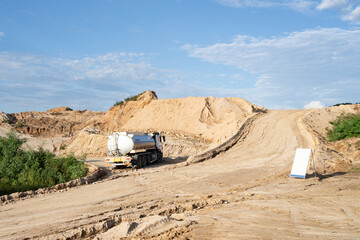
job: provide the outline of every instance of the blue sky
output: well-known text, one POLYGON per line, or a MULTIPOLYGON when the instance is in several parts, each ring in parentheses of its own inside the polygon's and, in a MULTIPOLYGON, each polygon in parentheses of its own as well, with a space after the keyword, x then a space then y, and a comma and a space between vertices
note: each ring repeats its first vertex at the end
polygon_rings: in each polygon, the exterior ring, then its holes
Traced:
POLYGON ((21 0, 0 0, 0 110, 8 113, 33 110, 42 111, 59 106, 68 106, 74 109, 106 110, 119 100, 146 90, 154 90, 160 98, 175 98, 191 96, 240 97, 266 108, 287 109, 296 109, 327 106, 342 102, 360 102, 360 0, 203 0, 21 0))

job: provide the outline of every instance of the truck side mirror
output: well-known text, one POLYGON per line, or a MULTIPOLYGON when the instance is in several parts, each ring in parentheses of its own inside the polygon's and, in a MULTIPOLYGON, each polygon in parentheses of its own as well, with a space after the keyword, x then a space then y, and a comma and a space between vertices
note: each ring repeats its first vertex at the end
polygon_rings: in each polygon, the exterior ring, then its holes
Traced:
POLYGON ((163 142, 165 142, 165 136, 163 136, 163 142))

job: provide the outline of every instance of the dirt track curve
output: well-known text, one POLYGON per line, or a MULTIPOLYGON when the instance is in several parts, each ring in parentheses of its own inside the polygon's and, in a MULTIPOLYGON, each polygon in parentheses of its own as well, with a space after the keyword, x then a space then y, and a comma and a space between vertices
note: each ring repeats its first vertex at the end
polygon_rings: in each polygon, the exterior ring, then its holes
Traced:
POLYGON ((314 144, 311 134, 307 132, 302 120, 307 110, 272 110, 265 114, 258 115, 248 130, 248 134, 229 150, 203 162, 186 166, 178 167, 170 161, 135 171, 120 171, 113 176, 98 183, 69 189, 65 191, 37 196, 0 207, 0 239, 42 238, 47 239, 89 239, 154 238, 227 239, 360 239, 360 201, 359 176, 349 174, 329 177, 320 182, 316 177, 303 180, 288 178, 296 148, 313 148, 314 144))

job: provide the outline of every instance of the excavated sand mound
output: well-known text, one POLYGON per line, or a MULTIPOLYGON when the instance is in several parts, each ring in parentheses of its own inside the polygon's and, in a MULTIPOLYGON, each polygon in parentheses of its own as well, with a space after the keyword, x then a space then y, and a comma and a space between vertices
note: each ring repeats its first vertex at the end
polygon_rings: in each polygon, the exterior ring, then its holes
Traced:
POLYGON ((237 98, 217 98, 211 97, 207 98, 199 97, 189 97, 182 99, 165 99, 152 101, 125 123, 121 128, 132 130, 134 129, 143 131, 148 129, 161 130, 166 132, 182 134, 186 136, 191 136, 202 139, 208 142, 213 142, 225 136, 229 137, 235 133, 242 122, 255 112, 259 108, 243 99, 237 98))
POLYGON ((63 155, 74 154, 77 156, 87 155, 85 156, 102 156, 106 154, 107 150, 107 135, 103 134, 99 131, 91 127, 87 127, 79 132, 76 136, 70 139, 66 144, 65 148, 62 152, 63 155))
POLYGON ((78 131, 83 129, 94 121, 98 116, 102 116, 105 112, 96 112, 84 110, 85 111, 73 111, 69 108, 65 107, 61 107, 59 108, 52 109, 45 112, 39 112, 33 111, 17 113, 7 114, 6 115, 2 114, 2 118, 7 118, 7 120, 0 123, 4 127, 11 125, 13 129, 21 133, 27 134, 36 137, 67 137, 72 136, 78 131))
MULTIPOLYGON (((97 129, 99 133, 89 133, 85 131, 81 131, 77 136, 68 143, 66 153, 73 152, 77 155, 85 154, 92 155, 102 155, 106 154, 106 135, 113 132, 126 131, 151 132, 156 131, 164 133, 165 135, 197 142, 203 143, 203 146, 197 146, 195 152, 203 150, 210 144, 212 147, 220 144, 235 135, 242 124, 250 117, 265 110, 240 98, 191 97, 179 99, 164 99, 158 100, 155 93, 151 91, 147 91, 141 95, 137 101, 128 101, 121 105, 112 108, 96 122, 92 123, 92 128, 97 129)), ((194 153, 194 150, 189 150, 189 146, 179 148, 179 144, 167 144, 165 151, 170 153, 172 149, 179 152, 190 152, 194 153)))

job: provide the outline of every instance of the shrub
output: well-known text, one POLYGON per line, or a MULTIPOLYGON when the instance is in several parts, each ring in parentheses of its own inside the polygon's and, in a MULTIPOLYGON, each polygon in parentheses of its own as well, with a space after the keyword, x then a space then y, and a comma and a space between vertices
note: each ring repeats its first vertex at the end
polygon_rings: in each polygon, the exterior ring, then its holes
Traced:
POLYGON ((118 101, 112 106, 114 107, 118 105, 121 105, 125 102, 123 101, 118 101))
POLYGON ((138 94, 140 95, 131 96, 124 99, 126 101, 137 101, 138 97, 142 94, 138 94))
POLYGON ((30 150, 26 151, 20 148, 25 142, 25 140, 19 138, 13 133, 9 133, 4 137, 0 137, 0 195, 21 191, 34 190, 44 187, 49 187, 61 183, 85 176, 88 171, 83 162, 79 161, 72 156, 58 158, 52 153, 41 148, 37 150, 30 150))
POLYGON ((328 129, 328 133, 327 133, 329 141, 333 141, 337 140, 346 139, 352 137, 360 137, 360 115, 350 114, 340 114, 342 115, 338 116, 336 120, 332 122, 329 123, 333 125, 333 129, 328 129))
POLYGON ((351 103, 340 103, 332 105, 333 106, 347 105, 354 105, 351 103))
POLYGON ((19 123, 16 123, 16 127, 21 127, 19 128, 23 127, 27 127, 27 125, 21 122, 17 122, 19 123))
POLYGON ((141 93, 137 95, 131 96, 126 98, 122 101, 118 101, 112 106, 114 107, 118 105, 121 105, 128 101, 137 101, 138 99, 144 92, 141 93))

